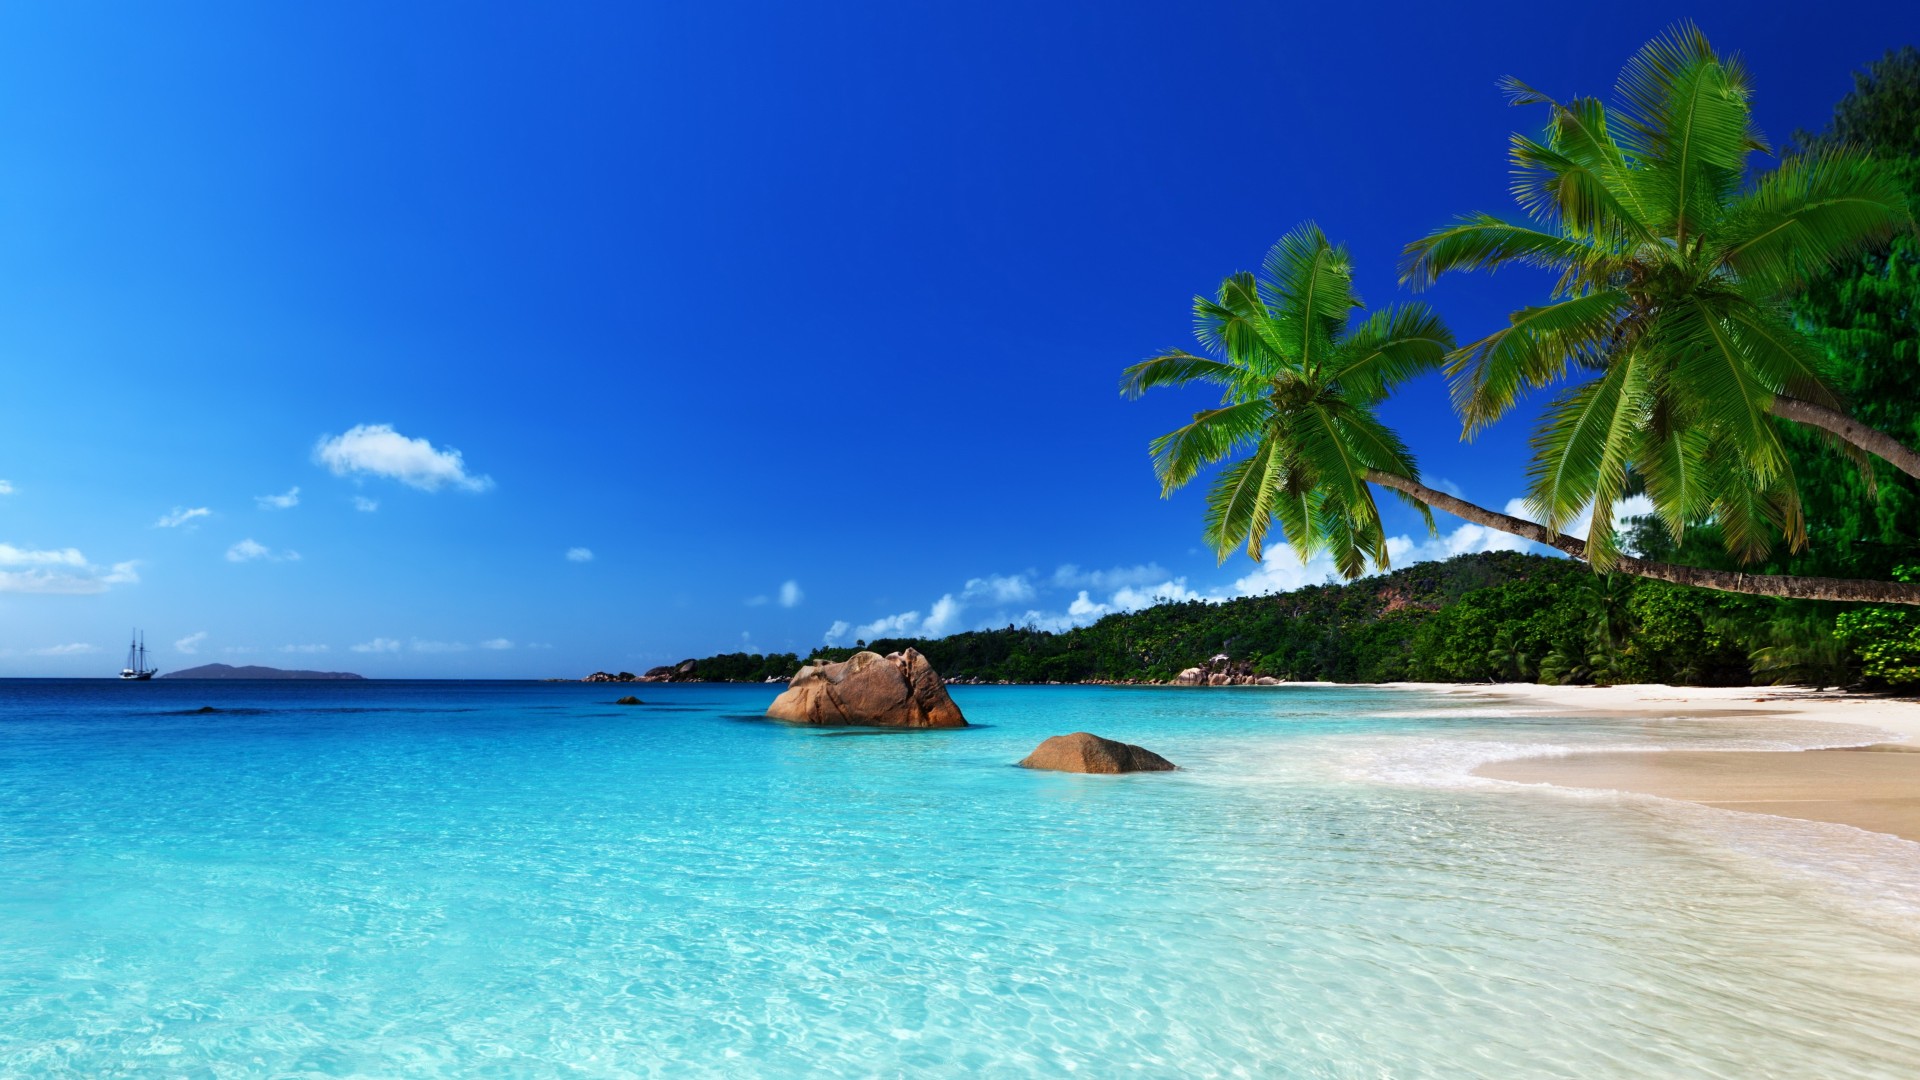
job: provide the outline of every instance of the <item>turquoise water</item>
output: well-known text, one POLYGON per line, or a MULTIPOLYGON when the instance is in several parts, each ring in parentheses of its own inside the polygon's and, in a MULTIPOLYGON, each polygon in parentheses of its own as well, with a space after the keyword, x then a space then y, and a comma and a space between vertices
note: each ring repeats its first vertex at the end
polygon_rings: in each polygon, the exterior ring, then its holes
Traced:
POLYGON ((608 686, 509 683, 145 684, 0 681, 0 1075, 927 1076, 1903 1076, 1920 1066, 1920 918, 1904 898, 1920 874, 1905 844, 1856 832, 1615 796, 1567 796, 1468 778, 1473 762, 1551 746, 1818 744, 1819 730, 1678 719, 1658 724, 1511 718, 1410 692, 1307 688, 1240 690, 955 687, 974 730, 862 734, 795 729, 756 720, 772 687, 642 686, 646 707, 615 708, 608 686), (1148 745, 1185 767, 1178 773, 1114 778, 1038 774, 1010 766, 1047 735, 1083 729, 1148 745))

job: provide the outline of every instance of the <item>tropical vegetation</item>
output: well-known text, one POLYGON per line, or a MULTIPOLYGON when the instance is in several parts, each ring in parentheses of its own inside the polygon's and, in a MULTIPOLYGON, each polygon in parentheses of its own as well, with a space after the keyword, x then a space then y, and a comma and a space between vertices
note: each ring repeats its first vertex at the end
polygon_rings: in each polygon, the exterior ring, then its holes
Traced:
MULTIPOLYGON (((1795 649, 1790 669, 1765 666, 1792 614, 1791 602, 1718 593, 1619 575, 1595 575, 1575 561, 1514 552, 1487 552, 1420 564, 1352 582, 1314 585, 1283 594, 1239 598, 1219 603, 1191 600, 1107 615, 1092 625, 1056 632, 1020 624, 935 638, 894 638, 814 651, 809 660, 840 661, 864 647, 884 653, 915 647, 948 679, 1015 683, 1162 682, 1222 654, 1250 665, 1252 673, 1286 680, 1640 682, 1745 685, 1756 681, 1853 682, 1862 676, 1860 661, 1845 651, 1830 663, 1807 662, 1795 649)), ((803 661, 795 654, 734 654, 693 661, 696 679, 755 682, 792 675, 803 661)))
MULTIPOLYGON (((1424 288, 1442 273, 1519 262, 1558 268, 1558 293, 1497 332, 1460 347, 1430 308, 1410 303, 1356 319, 1348 254, 1307 225, 1286 236, 1257 275, 1236 274, 1195 307, 1200 353, 1166 352, 1127 370, 1125 392, 1198 382, 1221 392, 1221 403, 1151 447, 1163 492, 1213 473, 1204 530, 1216 550, 1264 554, 1273 521, 1304 552, 1327 551, 1344 574, 1362 557, 1383 574, 1227 603, 1168 603, 1059 633, 1017 626, 925 639, 871 642, 880 651, 915 646, 949 677, 1018 682, 1163 681, 1217 653, 1252 662, 1255 673, 1293 679, 1920 685, 1920 614, 1903 591, 1898 606, 1838 601, 1828 582, 1920 589, 1920 484, 1899 451, 1920 443, 1920 242, 1889 194, 1920 206, 1920 51, 1900 48, 1866 67, 1823 131, 1797 134, 1782 166, 1749 179, 1741 170, 1762 141, 1751 127, 1745 73, 1685 26, 1636 58, 1615 111, 1583 98, 1562 105, 1515 83, 1511 93, 1550 112, 1545 134, 1513 140, 1528 222, 1472 217, 1412 245, 1407 280, 1424 288), (1415 373, 1449 369, 1466 435, 1502 417, 1529 387, 1559 392, 1535 441, 1534 516, 1562 525, 1582 494, 1645 493, 1659 513, 1596 527, 1598 556, 1557 528, 1496 514, 1422 485, 1410 450, 1379 421, 1379 401, 1415 373), (1555 547, 1572 560, 1497 552, 1389 570, 1371 486, 1555 547), (1663 134, 1680 115, 1659 87, 1698 95, 1711 147, 1680 151, 1663 134), (1603 423, 1580 423, 1573 403, 1588 403, 1603 423), (1763 239, 1756 223, 1770 213, 1777 230, 1763 239), (1682 181, 1689 161, 1713 171, 1682 181), (1765 326, 1778 348, 1747 334, 1765 326)), ((704 678, 790 676, 798 655, 699 660, 704 678)), ((844 659, 853 649, 820 649, 818 659, 844 659)))
POLYGON ((1907 195, 1889 164, 1850 146, 1808 149, 1748 184, 1747 155, 1768 146, 1752 123, 1746 74, 1736 59, 1719 57, 1698 30, 1685 24, 1645 47, 1621 75, 1621 101, 1611 108, 1590 97, 1561 104, 1512 79, 1506 84, 1514 101, 1551 107, 1544 137, 1514 136, 1515 190, 1531 224, 1476 213, 1407 247, 1404 278, 1421 287, 1448 271, 1527 263, 1557 272, 1553 302, 1514 313, 1507 327, 1462 348, 1424 306, 1386 310, 1349 329, 1354 298, 1348 256, 1308 225, 1280 240, 1261 275, 1231 275, 1213 299, 1195 298, 1196 334, 1206 355, 1173 350, 1127 368, 1123 393, 1201 382, 1221 389, 1222 403, 1152 444, 1164 494, 1225 460, 1209 495, 1205 534, 1223 557, 1243 543, 1255 559, 1273 521, 1303 559, 1327 550, 1345 577, 1388 568, 1371 484, 1386 487, 1416 503, 1552 546, 1605 571, 1759 596, 1920 604, 1920 585, 1892 580, 1746 572, 1646 559, 1624 550, 1613 508, 1630 494, 1645 494, 1672 542, 1683 543, 1689 529, 1709 525, 1740 564, 1764 560, 1778 536, 1796 553, 1809 541, 1782 420, 1816 427, 1867 470, 1869 453, 1920 477, 1920 458, 1898 440, 1843 413, 1815 335, 1793 321, 1785 301, 1794 290, 1912 227, 1907 195), (1529 521, 1490 511, 1421 484, 1409 452, 1373 411, 1395 384, 1444 363, 1468 437, 1507 413, 1526 389, 1561 388, 1533 438, 1529 521), (1582 513, 1592 520, 1584 539, 1563 532, 1582 513))

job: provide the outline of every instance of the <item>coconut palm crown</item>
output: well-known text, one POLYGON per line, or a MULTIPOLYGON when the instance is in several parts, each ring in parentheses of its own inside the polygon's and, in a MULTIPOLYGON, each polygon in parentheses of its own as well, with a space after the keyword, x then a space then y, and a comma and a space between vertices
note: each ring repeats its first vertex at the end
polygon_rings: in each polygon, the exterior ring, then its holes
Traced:
MULTIPOLYGON (((1275 520, 1303 562, 1323 550, 1349 579, 1390 564, 1386 541, 1368 477, 1371 470, 1417 479, 1417 468, 1405 445, 1378 417, 1375 409, 1396 383, 1439 367, 1455 343, 1448 329, 1425 305, 1414 303, 1380 310, 1356 323, 1351 318, 1363 305, 1353 289, 1349 255, 1308 222, 1274 244, 1259 274, 1237 273, 1224 280, 1214 298, 1194 298, 1195 333, 1203 354, 1174 349, 1126 368, 1121 392, 1135 398, 1153 387, 1202 383, 1221 389, 1221 402, 1150 445, 1163 496, 1189 483, 1209 466, 1233 458, 1218 474, 1208 495, 1204 535, 1223 561, 1242 544, 1251 558, 1261 560, 1266 538, 1275 520)), ((1425 504, 1407 499, 1428 520, 1425 504)))
POLYGON ((1503 84, 1514 104, 1548 106, 1550 119, 1543 137, 1513 136, 1514 192, 1530 223, 1471 214, 1407 247, 1402 280, 1422 289, 1444 272, 1521 264, 1547 268, 1559 275, 1550 303, 1515 311, 1508 326, 1449 355, 1455 403, 1469 436, 1509 411, 1522 391, 1573 380, 1548 407, 1535 439, 1528 503, 1536 518, 1557 531, 1592 506, 1589 558, 1605 570, 1619 554, 1611 515, 1616 499, 1643 490, 1672 535, 1710 519, 1720 526, 1729 551, 1749 561, 1765 554, 1778 531, 1796 549, 1806 543, 1795 484, 1775 416, 1814 424, 1898 463, 1899 444, 1886 451, 1845 414, 1822 372, 1822 354, 1786 315, 1780 299, 1809 276, 1913 224, 1901 187, 1884 165, 1851 150, 1805 154, 1746 182, 1747 157, 1769 147, 1751 119, 1749 79, 1737 57, 1719 57, 1698 29, 1685 22, 1643 48, 1622 72, 1613 107, 1587 97, 1561 103, 1513 79, 1503 84))

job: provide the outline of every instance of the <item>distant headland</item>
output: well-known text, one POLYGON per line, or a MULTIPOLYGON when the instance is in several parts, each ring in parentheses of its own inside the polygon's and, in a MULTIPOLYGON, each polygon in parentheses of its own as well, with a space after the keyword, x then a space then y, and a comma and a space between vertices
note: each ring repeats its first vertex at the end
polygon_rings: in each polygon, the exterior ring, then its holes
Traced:
POLYGON ((160 675, 164 679, 278 679, 285 680, 304 679, 359 680, 365 677, 355 673, 281 669, 260 665, 235 666, 219 663, 213 663, 160 675))

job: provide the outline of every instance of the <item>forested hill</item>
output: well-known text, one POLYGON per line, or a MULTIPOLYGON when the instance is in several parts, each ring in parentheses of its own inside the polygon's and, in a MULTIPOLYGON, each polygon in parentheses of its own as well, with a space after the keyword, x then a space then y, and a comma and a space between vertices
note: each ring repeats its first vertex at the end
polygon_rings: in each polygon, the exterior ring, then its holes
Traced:
MULTIPOLYGON (((1845 671, 1804 671, 1808 659, 1781 653, 1750 657, 1772 644, 1786 605, 1619 577, 1601 577, 1568 560, 1495 551, 1420 564, 1352 582, 1216 603, 1173 603, 1105 617, 1091 626, 1055 633, 1015 626, 962 633, 939 639, 884 639, 864 644, 881 653, 914 646, 948 679, 1019 682, 1170 681, 1182 670, 1222 653, 1253 665, 1253 673, 1286 679, 1364 682, 1522 680, 1741 684, 1780 677, 1839 682, 1845 671)), ((802 661, 797 655, 735 654, 696 660, 692 677, 720 681, 759 681, 792 675, 802 661)), ((858 649, 818 649, 813 656, 839 661, 858 649)))

